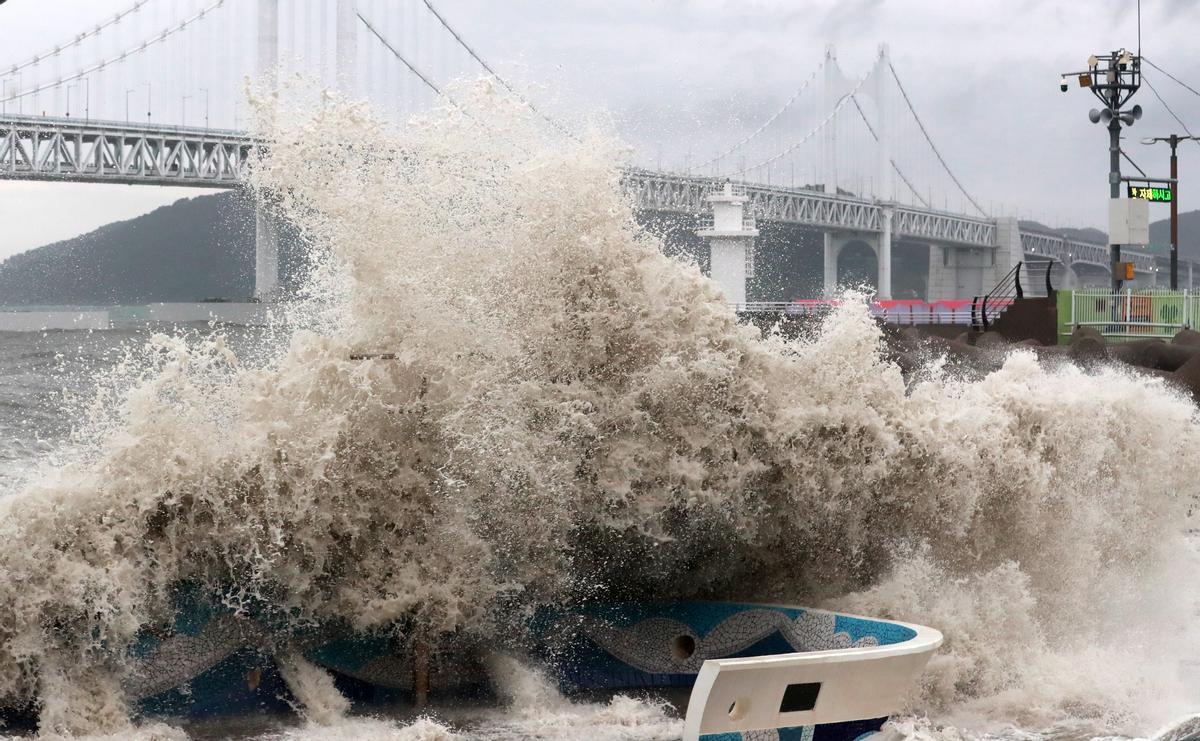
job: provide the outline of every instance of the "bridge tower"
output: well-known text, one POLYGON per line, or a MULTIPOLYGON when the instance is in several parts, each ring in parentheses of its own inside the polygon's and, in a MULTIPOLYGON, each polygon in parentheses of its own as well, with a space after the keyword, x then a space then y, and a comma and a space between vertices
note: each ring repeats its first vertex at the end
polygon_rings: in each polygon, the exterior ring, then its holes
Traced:
POLYGON ((338 88, 347 95, 353 95, 355 91, 355 68, 357 60, 357 22, 355 0, 338 0, 336 16, 336 79, 338 88))
POLYGON ((279 0, 258 0, 258 14, 257 33, 258 37, 257 52, 257 72, 269 89, 273 89, 276 78, 276 69, 278 62, 279 40, 279 0))
POLYGON ((746 280, 753 277, 754 263, 754 242, 759 233, 753 216, 746 213, 746 204, 748 200, 744 186, 737 186, 727 180, 720 189, 708 194, 707 199, 713 210, 711 225, 701 228, 697 233, 708 240, 710 248, 710 277, 721 289, 729 303, 741 305, 746 303, 746 280))
MULTIPOLYGON (((824 67, 824 111, 831 111, 836 107, 846 86, 844 79, 838 66, 836 48, 830 43, 826 48, 824 67)), ((836 196, 838 192, 837 147, 836 125, 825 126, 823 135, 822 169, 824 193, 836 196)))
MULTIPOLYGON (((278 266, 279 262, 278 225, 268 206, 260 199, 256 205, 255 234, 255 278, 254 297, 263 302, 274 300, 278 292, 278 266)), ((258 49, 257 70, 264 85, 271 91, 275 89, 278 60, 279 38, 279 0, 258 0, 258 49)))
POLYGON ((889 83, 890 55, 888 43, 881 43, 874 73, 874 89, 873 94, 877 111, 875 131, 878 142, 876 198, 882 202, 889 203, 895 201, 895 173, 892 166, 894 133, 891 124, 891 87, 889 83))
MULTIPOLYGON (((837 262, 839 253, 848 242, 858 240, 870 245, 877 257, 876 297, 885 300, 892 298, 892 241, 895 192, 895 178, 892 163, 893 132, 890 123, 890 56, 887 44, 880 44, 878 57, 873 71, 873 84, 863 88, 862 94, 869 95, 875 102, 875 124, 873 128, 878 143, 877 150, 875 199, 880 207, 879 233, 835 233, 826 229, 824 236, 824 287, 826 296, 832 296, 837 291, 837 262)), ((829 45, 826 49, 824 73, 825 110, 834 111, 856 87, 840 71, 835 46, 829 45)), ((823 186, 826 193, 833 196, 838 195, 838 145, 835 126, 826 126, 823 135, 823 186)))
POLYGON ((877 155, 877 173, 876 198, 881 206, 881 229, 877 254, 878 275, 877 290, 879 299, 888 300, 892 298, 892 228, 894 193, 894 180, 892 167, 889 97, 889 89, 887 73, 890 64, 888 44, 882 43, 879 47, 879 55, 874 72, 875 98, 877 113, 876 135, 878 140, 877 155))

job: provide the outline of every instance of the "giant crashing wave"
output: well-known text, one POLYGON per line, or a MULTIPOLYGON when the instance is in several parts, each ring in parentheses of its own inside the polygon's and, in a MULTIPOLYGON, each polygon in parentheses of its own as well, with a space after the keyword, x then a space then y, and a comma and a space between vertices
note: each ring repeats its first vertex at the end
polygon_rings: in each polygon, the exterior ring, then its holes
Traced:
POLYGON ((912 385, 881 354, 881 332, 856 301, 849 301, 809 338, 789 340, 742 325, 697 268, 665 257, 657 238, 637 228, 618 182, 619 149, 601 132, 575 142, 549 136, 530 113, 485 82, 458 88, 454 101, 397 129, 343 99, 305 110, 283 110, 285 95, 260 106, 260 133, 272 143, 252 169, 252 187, 313 244, 309 281, 289 309, 290 336, 271 363, 247 365, 217 335, 199 341, 158 335, 107 380, 107 402, 97 405, 85 452, 0 504, 0 696, 9 707, 33 703, 44 731, 118 732, 130 724, 130 679, 138 642, 175 624, 181 588, 237 615, 255 615, 281 653, 316 625, 389 633, 395 641, 510 642, 539 608, 606 600, 710 598, 817 602, 938 625, 949 639, 912 709, 992 720, 1020 716, 1035 724, 1075 715, 1103 730, 1139 728, 1177 710, 1183 686, 1166 667, 1180 648, 1197 645, 1189 617, 1195 590, 1169 586, 1194 560, 1182 532, 1197 478, 1196 466, 1177 453, 1198 443, 1195 409, 1159 383, 1114 370, 1044 369, 1020 351, 980 382, 962 383, 933 360, 912 385))

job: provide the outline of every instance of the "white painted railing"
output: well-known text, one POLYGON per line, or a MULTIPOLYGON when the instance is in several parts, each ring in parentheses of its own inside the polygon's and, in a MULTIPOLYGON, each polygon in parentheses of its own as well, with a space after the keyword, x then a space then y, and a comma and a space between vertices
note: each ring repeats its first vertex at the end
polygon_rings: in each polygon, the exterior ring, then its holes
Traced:
MULTIPOLYGON (((715 226, 715 221, 713 213, 708 213, 699 215, 697 222, 697 229, 701 231, 708 230, 714 230, 715 226)), ((742 218, 742 231, 753 231, 757 229, 757 224, 756 217, 751 214, 744 214, 742 218)))

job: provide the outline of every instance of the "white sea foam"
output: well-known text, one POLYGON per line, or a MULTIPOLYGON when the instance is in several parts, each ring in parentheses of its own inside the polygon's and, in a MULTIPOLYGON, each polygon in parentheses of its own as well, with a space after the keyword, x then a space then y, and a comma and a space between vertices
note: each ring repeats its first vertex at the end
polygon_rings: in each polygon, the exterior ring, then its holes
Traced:
POLYGON ((261 741, 463 741, 462 736, 447 726, 431 718, 423 717, 411 722, 402 722, 373 718, 356 718, 343 720, 333 725, 315 725, 274 734, 260 736, 261 741))
MULTIPOLYGON (((289 320, 296 329, 279 358, 248 364, 220 338, 155 337, 96 403, 83 454, 0 504, 0 696, 39 699, 46 727, 65 734, 129 731, 119 687, 123 649, 141 629, 169 620, 171 586, 183 578, 203 585, 229 604, 348 622, 357 627, 405 626, 398 639, 454 632, 488 641, 534 606, 581 598, 699 596, 814 603, 928 623, 948 636, 910 707, 896 734, 973 734, 1069 726, 1097 733, 1144 733, 1197 705, 1178 674, 1179 659, 1196 655, 1194 555, 1184 537, 1200 467, 1184 452, 1200 449, 1195 408, 1156 381, 1109 370, 1041 369, 1030 354, 1012 354, 1001 370, 974 384, 930 372, 912 388, 880 354, 880 331, 857 301, 847 301, 813 339, 790 342, 741 325, 700 273, 663 256, 658 242, 637 229, 618 187, 619 149, 597 134, 579 143, 548 137, 536 118, 484 82, 454 91, 459 103, 396 130, 346 101, 263 116, 271 146, 252 179, 314 246, 311 277, 289 320), (352 359, 358 353, 394 353, 394 359, 352 359)), ((510 710, 484 727, 526 733, 655 738, 679 728, 662 707, 625 698, 598 705, 523 700, 516 692, 510 710)), ((338 720, 335 700, 329 725, 293 733, 433 739, 459 732, 433 722, 338 720)))

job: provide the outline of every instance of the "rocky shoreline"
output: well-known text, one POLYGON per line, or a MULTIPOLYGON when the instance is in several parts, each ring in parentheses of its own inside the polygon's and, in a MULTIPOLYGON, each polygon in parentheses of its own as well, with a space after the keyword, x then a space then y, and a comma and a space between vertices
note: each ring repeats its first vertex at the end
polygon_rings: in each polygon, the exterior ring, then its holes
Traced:
POLYGON ((913 379, 935 357, 945 357, 951 371, 979 378, 1000 368, 1008 352, 1018 348, 1034 352, 1040 361, 1050 367, 1069 362, 1085 368, 1092 368, 1111 363, 1118 363, 1140 373, 1162 378, 1200 403, 1200 332, 1185 328, 1169 340, 1153 339, 1111 342, 1092 327, 1079 327, 1074 330, 1067 344, 1047 346, 1035 340, 1011 341, 996 332, 971 333, 966 331, 949 340, 915 328, 886 327, 885 332, 888 358, 899 365, 906 379, 913 379))

